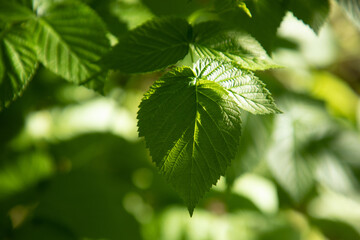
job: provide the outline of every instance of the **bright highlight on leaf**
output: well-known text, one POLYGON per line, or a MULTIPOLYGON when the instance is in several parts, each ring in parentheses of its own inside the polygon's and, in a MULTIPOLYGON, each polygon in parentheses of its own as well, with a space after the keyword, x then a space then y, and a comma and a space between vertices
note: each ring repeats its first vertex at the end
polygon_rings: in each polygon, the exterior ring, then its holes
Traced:
POLYGON ((238 2, 238 4, 237 4, 240 9, 241 9, 251 18, 252 16, 250 11, 247 7, 245 2, 238 2))
POLYGON ((241 131, 241 108, 257 113, 266 113, 279 112, 271 99, 270 95, 260 82, 247 70, 243 71, 233 64, 228 62, 206 59, 197 62, 192 69, 188 67, 177 68, 167 73, 156 82, 145 95, 138 113, 139 136, 144 136, 154 161, 162 173, 184 200, 187 205, 191 216, 200 198, 216 183, 220 176, 225 174, 226 169, 237 152, 241 131))
POLYGON ((235 62, 242 68, 252 70, 264 70, 274 68, 279 68, 280 66, 273 62, 259 43, 252 37, 249 34, 224 27, 222 22, 217 21, 211 21, 198 24, 194 26, 194 42, 192 45, 192 49, 196 55, 197 55, 201 58, 213 58, 222 59, 235 62))

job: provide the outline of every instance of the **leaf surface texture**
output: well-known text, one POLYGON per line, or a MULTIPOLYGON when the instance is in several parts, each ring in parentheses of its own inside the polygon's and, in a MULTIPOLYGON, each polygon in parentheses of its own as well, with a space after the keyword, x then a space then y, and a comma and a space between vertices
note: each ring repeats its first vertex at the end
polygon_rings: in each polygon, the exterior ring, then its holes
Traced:
POLYGON ((253 74, 246 70, 243 71, 232 63, 206 59, 197 62, 192 69, 188 67, 176 68, 167 73, 156 82, 145 95, 140 107, 138 118, 139 135, 144 137, 153 159, 161 172, 185 201, 191 215, 200 198, 204 195, 226 170, 237 151, 241 133, 241 108, 247 109, 257 113, 272 112, 265 106, 262 110, 254 105, 248 106, 249 102, 255 102, 259 99, 266 99, 266 93, 263 87, 258 81, 253 74), (245 104, 241 99, 247 99, 245 104), (249 86, 254 88, 250 91, 249 86))

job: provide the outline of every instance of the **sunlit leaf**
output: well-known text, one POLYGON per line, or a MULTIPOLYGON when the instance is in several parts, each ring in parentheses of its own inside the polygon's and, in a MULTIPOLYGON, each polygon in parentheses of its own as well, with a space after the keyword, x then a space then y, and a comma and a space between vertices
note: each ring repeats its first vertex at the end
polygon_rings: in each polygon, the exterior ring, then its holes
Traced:
POLYGON ((31 34, 22 26, 15 26, 8 29, 4 29, 2 39, 0 36, 0 110, 21 95, 23 91, 31 79, 35 72, 37 65, 37 58, 35 49, 31 41, 31 34))
POLYGON ((196 62, 197 67, 199 73, 200 74, 208 79, 216 82, 227 89, 228 93, 241 108, 254 114, 262 114, 279 113, 281 112, 276 106, 270 92, 266 89, 264 84, 251 72, 240 68, 236 65, 230 63, 226 61, 215 61, 207 59, 196 62))
POLYGON ((162 173, 184 200, 191 215, 198 201, 211 186, 216 183, 220 176, 225 174, 225 170, 235 156, 239 142, 241 130, 240 107, 255 113, 272 113, 278 111, 272 101, 271 97, 256 77, 251 73, 245 70, 243 71, 230 63, 211 60, 199 60, 192 69, 188 67, 178 68, 171 71, 158 80, 145 95, 138 113, 139 136, 144 136, 154 161, 162 173))
POLYGON ((267 158, 268 165, 274 177, 285 190, 292 198, 296 202, 301 202, 308 193, 314 184, 314 171, 316 162, 318 159, 315 154, 320 149, 323 147, 321 143, 322 139, 327 137, 331 132, 333 126, 328 116, 320 106, 318 102, 293 96, 282 99, 282 104, 285 114, 277 115, 275 119, 272 140, 267 154, 267 158))
POLYGON ((251 36, 243 32, 231 30, 223 26, 225 23, 213 21, 214 22, 206 22, 198 24, 194 26, 194 37, 193 50, 195 54, 202 58, 210 57, 211 58, 220 58, 233 61, 243 68, 251 70, 262 70, 279 67, 279 65, 275 64, 268 56, 266 52, 258 42, 251 36))
POLYGON ((51 5, 38 11, 38 16, 35 20, 33 35, 34 40, 37 45, 38 58, 47 68, 69 81, 79 84, 88 82, 87 86, 102 91, 104 77, 98 76, 101 69, 96 63, 108 49, 109 43, 106 37, 106 31, 104 25, 101 20, 91 8, 79 2, 60 2, 51 5))

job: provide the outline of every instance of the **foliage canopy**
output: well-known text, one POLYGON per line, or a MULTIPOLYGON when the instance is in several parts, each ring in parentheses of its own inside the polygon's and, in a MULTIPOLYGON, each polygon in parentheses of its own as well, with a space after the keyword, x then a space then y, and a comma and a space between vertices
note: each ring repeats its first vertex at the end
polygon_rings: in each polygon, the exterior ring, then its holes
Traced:
MULTIPOLYGON (((350 192, 357 188, 358 180, 352 162, 357 153, 355 148, 350 148, 346 157, 335 150, 338 146, 345 147, 343 139, 351 138, 359 142, 357 130, 347 130, 325 110, 319 99, 335 109, 337 105, 315 87, 324 77, 350 92, 345 101, 357 104, 358 98, 348 86, 332 76, 311 73, 315 83, 297 92, 292 90, 289 84, 266 80, 269 76, 266 70, 282 68, 284 64, 279 64, 270 57, 275 50, 297 48, 290 40, 281 39, 277 33, 283 21, 289 13, 309 27, 314 34, 319 34, 329 15, 332 4, 327 0, 213 0, 135 1, 115 0, 98 1, 92 0, 0 0, 0 109, 5 120, 9 111, 16 109, 18 98, 30 88, 34 77, 34 89, 39 89, 36 99, 41 99, 39 95, 59 91, 49 82, 40 91, 35 79, 46 79, 42 74, 65 80, 72 86, 76 85, 90 89, 89 96, 110 99, 119 87, 124 93, 122 98, 127 98, 131 91, 127 84, 138 81, 135 88, 151 85, 142 98, 137 115, 138 135, 143 137, 152 159, 159 171, 184 201, 192 217, 194 209, 208 191, 224 176, 230 189, 244 172, 250 173, 266 165, 266 176, 270 175, 291 203, 300 208, 313 191, 318 181, 337 190, 334 183, 324 177, 332 172, 325 166, 331 166, 338 172, 337 176, 350 192), (274 90, 273 95, 280 96, 278 108, 265 82, 274 90)), ((35 182, 51 175, 54 170, 48 160, 50 154, 37 150, 29 155, 38 166, 39 179, 31 180, 35 182)), ((337 0, 358 28, 360 5, 354 0, 337 0)), ((352 125, 357 122, 356 107, 350 107, 338 113, 352 125)), ((8 145, 17 133, 2 136, 0 149, 4 149, 4 159, 13 154, 8 145)), ((34 215, 51 219, 51 213, 47 212, 46 204, 52 205, 50 192, 34 215)), ((84 226, 75 226, 73 232, 64 234, 86 237, 84 226)), ((116 234, 107 236, 95 231, 90 237, 99 238, 103 237, 118 238, 116 234)), ((50 143, 56 156, 61 144, 50 143)), ((66 224, 72 225, 70 216, 66 216, 61 220, 66 224)), ((59 184, 59 189, 63 188, 61 176, 54 184, 59 184)), ((109 209, 104 209, 116 221, 121 221, 114 216, 109 209)), ((107 196, 111 190, 98 188, 107 196)), ((88 173, 80 173, 88 180, 88 173)), ((123 214, 128 214, 122 209, 116 209, 123 214)), ((75 99, 75 93, 66 95, 75 99)), ((104 184, 111 180, 105 177, 104 184)), ((8 198, 5 190, 3 199, 8 198)), ((66 200, 67 193, 61 193, 66 200)), ((19 157, 21 163, 27 162, 19 157)), ((0 182, 0 201, 2 196, 0 182)))

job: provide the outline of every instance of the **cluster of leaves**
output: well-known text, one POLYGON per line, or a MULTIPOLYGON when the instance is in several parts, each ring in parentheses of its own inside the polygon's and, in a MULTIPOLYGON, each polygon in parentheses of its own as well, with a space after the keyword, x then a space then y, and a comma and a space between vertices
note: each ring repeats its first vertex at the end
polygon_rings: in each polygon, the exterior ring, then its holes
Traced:
MULTIPOLYGON (((290 0, 260 1, 216 0, 210 3, 175 1, 176 8, 168 11, 165 1, 143 1, 151 9, 158 9, 158 16, 133 29, 122 32, 109 23, 101 9, 110 5, 111 1, 105 1, 101 4, 81 1, 11 0, 0 0, 0 107, 2 108, 21 95, 35 73, 39 63, 49 70, 68 81, 89 87, 103 94, 109 70, 116 70, 128 74, 143 73, 162 70, 169 70, 154 83, 144 97, 138 113, 139 135, 144 137, 153 159, 160 171, 184 200, 191 215, 199 200, 225 172, 230 163, 235 157, 240 142, 242 109, 254 114, 280 113, 269 92, 261 81, 254 75, 253 71, 279 67, 268 56, 272 49, 277 30, 286 12, 291 12, 318 33, 329 12, 329 0, 290 0), (184 18, 189 10, 182 9, 191 9, 198 12, 207 8, 206 14, 190 18, 190 21, 184 18), (110 40, 115 38, 117 44, 111 48, 110 40), (163 4, 164 11, 156 6, 163 4), (181 66, 172 68, 176 64, 181 66)), ((274 151, 272 160, 283 153, 274 151)), ((351 1, 342 1, 352 5, 351 1)))

